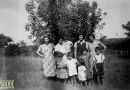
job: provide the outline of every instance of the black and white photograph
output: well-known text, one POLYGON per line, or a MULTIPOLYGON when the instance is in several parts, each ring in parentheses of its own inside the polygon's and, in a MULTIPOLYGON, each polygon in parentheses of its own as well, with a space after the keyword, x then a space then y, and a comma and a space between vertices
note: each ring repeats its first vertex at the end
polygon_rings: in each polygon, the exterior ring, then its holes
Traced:
POLYGON ((130 0, 0 0, 0 90, 130 90, 130 0))

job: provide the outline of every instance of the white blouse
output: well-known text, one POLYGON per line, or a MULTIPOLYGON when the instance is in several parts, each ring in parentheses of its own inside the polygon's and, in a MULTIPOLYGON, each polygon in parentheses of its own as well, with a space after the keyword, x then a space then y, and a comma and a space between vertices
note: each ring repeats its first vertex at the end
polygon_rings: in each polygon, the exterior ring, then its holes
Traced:
POLYGON ((57 44, 55 47, 55 51, 61 52, 62 53, 66 53, 66 51, 64 45, 57 44))

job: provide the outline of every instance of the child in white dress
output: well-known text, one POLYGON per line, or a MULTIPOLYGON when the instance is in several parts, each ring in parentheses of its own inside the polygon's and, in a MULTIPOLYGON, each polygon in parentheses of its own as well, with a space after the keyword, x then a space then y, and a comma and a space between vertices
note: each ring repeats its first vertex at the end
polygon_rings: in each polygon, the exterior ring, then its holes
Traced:
POLYGON ((68 68, 69 81, 73 84, 76 84, 76 81, 77 71, 76 67, 78 63, 76 59, 72 58, 73 55, 72 52, 69 52, 67 55, 67 59, 66 64, 68 68))
POLYGON ((86 78, 87 74, 86 76, 87 72, 87 71, 85 67, 85 63, 84 60, 80 60, 80 66, 78 68, 78 77, 81 85, 84 86, 87 84, 86 82, 86 78))

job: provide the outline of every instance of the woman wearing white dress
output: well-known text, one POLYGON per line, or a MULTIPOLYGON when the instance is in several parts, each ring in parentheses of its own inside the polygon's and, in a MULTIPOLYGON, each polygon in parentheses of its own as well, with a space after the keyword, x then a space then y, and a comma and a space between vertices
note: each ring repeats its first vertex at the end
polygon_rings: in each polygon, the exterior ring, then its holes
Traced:
POLYGON ((48 77, 52 77, 55 76, 55 72, 56 68, 55 60, 53 54, 53 48, 54 50, 53 44, 49 42, 49 37, 45 36, 47 37, 44 37, 44 41, 45 43, 39 46, 38 51, 37 49, 37 54, 43 58, 43 68, 44 76, 48 77))

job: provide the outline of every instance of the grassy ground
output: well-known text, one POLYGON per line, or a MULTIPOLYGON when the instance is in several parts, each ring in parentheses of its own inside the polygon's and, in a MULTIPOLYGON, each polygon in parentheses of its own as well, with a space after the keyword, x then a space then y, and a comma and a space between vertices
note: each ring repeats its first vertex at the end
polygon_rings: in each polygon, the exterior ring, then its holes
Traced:
POLYGON ((6 78, 7 80, 11 80, 14 79, 15 81, 15 90, 129 90, 130 88, 130 69, 130 62, 129 58, 125 58, 112 56, 106 56, 107 71, 104 77, 104 85, 102 86, 98 86, 84 87, 78 86, 80 85, 75 86, 68 84, 64 84, 57 81, 54 81, 46 79, 43 75, 42 68, 42 60, 41 58, 31 57, 6 57, 2 56, 0 57, 4 59, 0 59, 0 61, 3 60, 5 60, 6 78))

